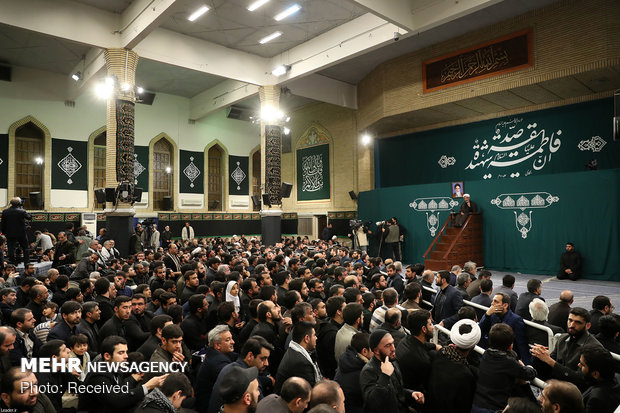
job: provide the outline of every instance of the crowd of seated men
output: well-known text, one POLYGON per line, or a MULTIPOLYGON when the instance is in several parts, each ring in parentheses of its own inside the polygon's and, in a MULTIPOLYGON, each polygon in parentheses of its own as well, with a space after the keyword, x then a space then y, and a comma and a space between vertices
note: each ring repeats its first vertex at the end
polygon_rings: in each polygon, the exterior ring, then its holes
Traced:
POLYGON ((541 295, 543 284, 534 278, 527 282, 527 291, 519 295, 513 290, 516 278, 510 274, 492 282, 492 273, 471 262, 437 273, 419 264, 407 266, 337 244, 335 240, 311 241, 306 237, 285 238, 275 246, 265 246, 255 237, 165 239, 159 246, 139 235, 132 238, 136 253, 124 258, 102 231, 97 238, 82 229, 75 235, 70 229, 54 235, 44 254, 33 248, 38 260, 53 262, 51 268, 42 276, 31 262, 19 273, 10 261, 2 267, 0 295, 0 407, 6 411, 51 412, 270 412, 437 412, 613 412, 620 403, 620 389, 616 376, 620 369, 612 353, 620 354, 620 322, 609 297, 596 296, 590 310, 573 306, 573 292, 563 290, 557 303, 547 303, 541 295), (181 372, 122 371, 115 367, 145 362, 182 365, 181 372), (35 371, 24 367, 24 360, 53 359, 52 369, 35 371), (529 320, 558 334, 551 352, 548 333, 523 322, 529 320), (547 382, 543 390, 530 384, 537 378, 547 382), (82 368, 70 372, 60 366, 72 363, 82 368), (434 334, 438 326, 449 334, 434 334))

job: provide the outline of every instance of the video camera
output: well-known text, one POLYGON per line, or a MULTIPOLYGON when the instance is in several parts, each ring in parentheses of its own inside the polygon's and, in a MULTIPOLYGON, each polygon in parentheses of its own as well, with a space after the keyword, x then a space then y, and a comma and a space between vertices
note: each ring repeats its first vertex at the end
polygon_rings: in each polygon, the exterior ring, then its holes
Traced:
POLYGON ((363 222, 360 220, 349 220, 349 226, 351 230, 356 230, 363 226, 363 222))

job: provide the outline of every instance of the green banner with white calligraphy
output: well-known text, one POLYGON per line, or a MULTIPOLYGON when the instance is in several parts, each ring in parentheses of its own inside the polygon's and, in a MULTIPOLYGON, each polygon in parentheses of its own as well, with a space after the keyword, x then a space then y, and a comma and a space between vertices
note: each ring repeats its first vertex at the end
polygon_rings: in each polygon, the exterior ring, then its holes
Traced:
POLYGON ((419 184, 423 183, 480 180, 517 180, 528 176, 620 167, 620 142, 613 142, 612 135, 613 100, 609 98, 463 125, 432 130, 385 139, 375 140, 375 177, 376 187, 382 187, 419 184))
POLYGON ((330 198, 330 169, 329 144, 325 144, 297 150, 297 197, 298 201, 322 200, 330 198))

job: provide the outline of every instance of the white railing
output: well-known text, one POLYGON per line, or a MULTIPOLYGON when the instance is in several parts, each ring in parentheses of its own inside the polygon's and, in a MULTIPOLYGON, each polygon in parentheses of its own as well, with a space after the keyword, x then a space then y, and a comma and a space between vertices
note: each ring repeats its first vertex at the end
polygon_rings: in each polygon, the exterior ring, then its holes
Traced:
MULTIPOLYGON (((450 330, 449 330, 442 326, 437 324, 434 327, 433 341, 436 345, 438 341, 438 332, 440 331, 446 335, 450 336, 450 330)), ((536 377, 530 383, 535 386, 543 390, 548 384, 540 379, 536 377)), ((484 349, 476 345, 473 350, 482 355, 485 351, 484 349)))
MULTIPOLYGON (((554 335, 553 331, 548 327, 538 324, 528 320, 523 320, 525 324, 534 328, 545 331, 548 336, 549 350, 550 354, 554 349, 557 342, 558 335, 554 335)), ((464 304, 486 311, 490 308, 467 300, 463 300, 464 304)), ((421 287, 434 294, 437 294, 437 291, 429 287, 423 286, 421 287)), ((612 352, 610 352, 612 356, 615 360, 620 361, 620 355, 612 352)), ((430 303, 426 302, 428 304, 432 304, 430 303)))

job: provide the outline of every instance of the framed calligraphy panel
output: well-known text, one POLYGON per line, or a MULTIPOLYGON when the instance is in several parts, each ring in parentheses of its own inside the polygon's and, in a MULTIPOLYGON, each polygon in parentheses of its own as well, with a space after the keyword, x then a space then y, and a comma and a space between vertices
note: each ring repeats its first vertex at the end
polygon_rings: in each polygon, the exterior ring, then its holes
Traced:
POLYGON ((426 93, 461 84, 529 67, 533 65, 532 50, 532 29, 527 29, 475 46, 423 62, 423 91, 426 93))
POLYGON ((322 200, 330 198, 330 171, 329 144, 321 145, 297 150, 297 197, 298 201, 322 200))

